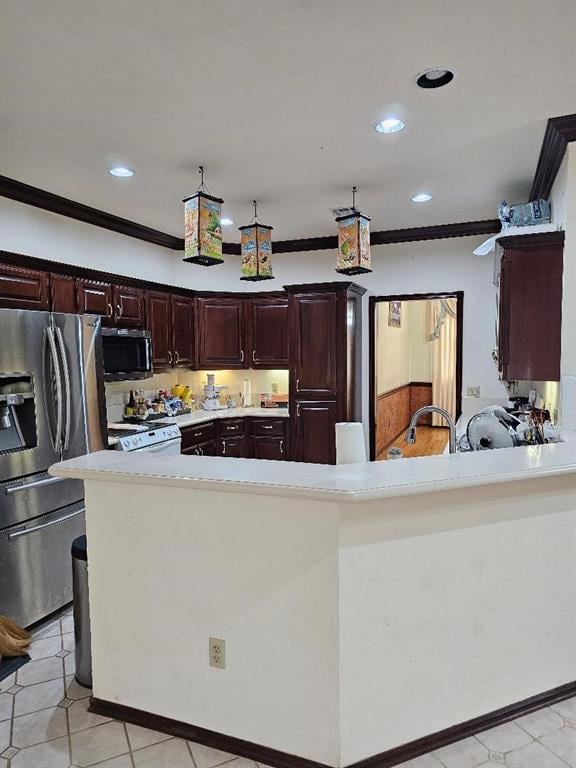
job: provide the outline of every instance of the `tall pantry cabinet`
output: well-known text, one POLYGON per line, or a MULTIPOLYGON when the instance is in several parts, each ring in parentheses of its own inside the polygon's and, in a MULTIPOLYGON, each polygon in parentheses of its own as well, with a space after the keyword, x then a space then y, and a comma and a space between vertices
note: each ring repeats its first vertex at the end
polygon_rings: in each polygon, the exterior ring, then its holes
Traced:
POLYGON ((361 421, 361 302, 365 289, 349 281, 328 283, 284 286, 289 296, 288 315, 290 350, 289 406, 290 414, 290 456, 293 461, 332 464, 336 462, 335 437, 335 423, 343 421, 361 421))

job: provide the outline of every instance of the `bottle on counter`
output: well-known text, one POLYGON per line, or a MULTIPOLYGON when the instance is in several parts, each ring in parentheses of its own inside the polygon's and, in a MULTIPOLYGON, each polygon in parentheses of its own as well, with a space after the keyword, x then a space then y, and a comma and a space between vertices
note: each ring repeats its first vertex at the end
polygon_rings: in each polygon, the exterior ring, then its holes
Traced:
POLYGON ((126 404, 124 410, 124 418, 132 418, 135 414, 136 403, 134 398, 134 394, 132 390, 130 390, 128 402, 126 404))

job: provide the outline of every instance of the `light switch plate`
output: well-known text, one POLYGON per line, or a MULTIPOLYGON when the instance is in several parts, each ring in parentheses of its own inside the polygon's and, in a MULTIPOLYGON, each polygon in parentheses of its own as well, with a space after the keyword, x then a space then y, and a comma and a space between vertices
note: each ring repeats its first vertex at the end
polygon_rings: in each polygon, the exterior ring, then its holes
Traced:
POLYGON ((210 666, 221 669, 226 669, 225 658, 225 640, 211 637, 209 639, 209 660, 210 666))
POLYGON ((470 386, 468 387, 467 388, 467 395, 468 397, 472 397, 479 398, 480 396, 480 387, 478 386, 470 386))

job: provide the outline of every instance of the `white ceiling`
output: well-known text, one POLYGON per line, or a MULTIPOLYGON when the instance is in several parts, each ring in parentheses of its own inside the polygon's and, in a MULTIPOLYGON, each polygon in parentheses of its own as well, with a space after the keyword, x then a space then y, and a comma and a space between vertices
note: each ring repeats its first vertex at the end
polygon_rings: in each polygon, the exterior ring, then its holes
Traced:
POLYGON ((182 197, 197 189, 197 164, 205 164, 209 191, 224 198, 223 213, 236 221, 223 237, 238 240, 236 226, 250 221, 252 197, 259 199, 261 220, 274 226, 275 240, 333 234, 330 207, 349 204, 351 185, 358 185, 358 206, 373 218, 373 231, 494 217, 499 198, 519 202, 528 196, 547 118, 576 112, 576 2, 572 0, 107 0, 4 0, 0 5, 2 45, 0 116, 0 173, 175 235, 183 235, 182 197), (443 89, 428 91, 415 87, 414 75, 434 65, 454 69, 456 79, 443 89), (375 122, 392 114, 402 117, 408 127, 400 134, 385 137, 372 130, 375 122), (106 168, 119 164, 131 166, 137 174, 130 180, 113 179, 106 168), (409 197, 423 189, 435 195, 431 203, 414 205, 409 197))

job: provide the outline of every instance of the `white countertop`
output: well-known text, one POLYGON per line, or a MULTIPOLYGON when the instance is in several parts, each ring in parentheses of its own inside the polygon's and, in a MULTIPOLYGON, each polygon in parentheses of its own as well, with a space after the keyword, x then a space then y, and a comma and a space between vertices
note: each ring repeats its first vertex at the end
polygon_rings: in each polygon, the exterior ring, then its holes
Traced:
POLYGON ((563 432, 566 442, 541 446, 520 447, 450 455, 333 466, 279 461, 178 455, 159 457, 154 454, 102 451, 57 464, 50 468, 50 473, 58 476, 139 484, 171 485, 194 489, 244 492, 345 502, 363 501, 546 477, 576 473, 576 434, 563 432))
POLYGON ((164 419, 158 419, 156 423, 171 423, 176 424, 181 428, 208 422, 218 419, 231 418, 256 417, 276 418, 278 417, 287 418, 289 415, 287 408, 269 408, 253 407, 249 408, 239 407, 237 408, 230 408, 213 411, 197 410, 185 415, 173 417, 167 417, 164 419))

